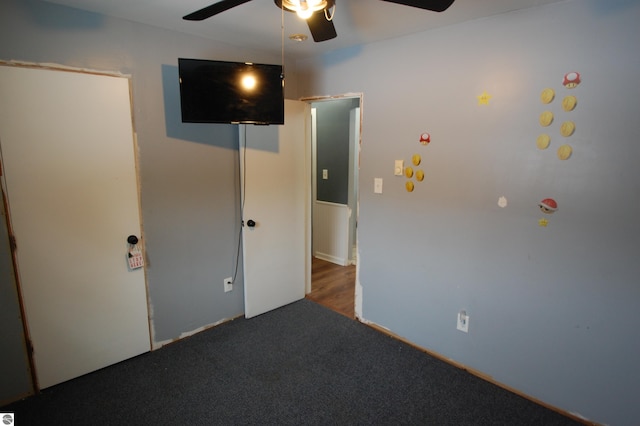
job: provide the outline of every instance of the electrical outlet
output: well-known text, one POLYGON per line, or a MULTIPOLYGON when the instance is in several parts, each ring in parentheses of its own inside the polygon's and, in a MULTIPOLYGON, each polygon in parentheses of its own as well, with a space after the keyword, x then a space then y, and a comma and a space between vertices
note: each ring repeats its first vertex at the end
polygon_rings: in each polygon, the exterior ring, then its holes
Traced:
POLYGON ((381 178, 374 178, 374 193, 379 194, 381 194, 383 190, 383 179, 381 178))
POLYGON ((233 290, 233 281, 232 277, 229 277, 224 279, 224 290, 225 292, 229 292, 233 290))
POLYGON ((459 330, 463 332, 468 333, 469 321, 469 317, 466 312, 465 310, 461 310, 458 314, 457 319, 457 330, 459 330))

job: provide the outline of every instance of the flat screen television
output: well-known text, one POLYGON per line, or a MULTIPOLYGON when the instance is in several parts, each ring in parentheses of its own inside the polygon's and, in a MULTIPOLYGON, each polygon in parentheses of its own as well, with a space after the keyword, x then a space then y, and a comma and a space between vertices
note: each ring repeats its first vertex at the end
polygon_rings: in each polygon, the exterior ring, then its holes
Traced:
POLYGON ((181 113, 183 122, 194 123, 241 123, 264 124, 284 124, 284 79, 282 66, 278 65, 179 58, 179 70, 181 113))

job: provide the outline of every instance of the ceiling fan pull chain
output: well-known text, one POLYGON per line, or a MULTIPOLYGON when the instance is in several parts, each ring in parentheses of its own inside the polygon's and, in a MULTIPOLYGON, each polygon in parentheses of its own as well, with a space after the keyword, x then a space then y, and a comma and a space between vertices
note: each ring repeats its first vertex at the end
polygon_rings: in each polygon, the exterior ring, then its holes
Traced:
POLYGON ((331 21, 333 18, 335 14, 336 6, 334 2, 332 9, 333 9, 330 16, 329 16, 328 12, 328 8, 326 8, 324 9, 325 17, 327 21, 331 21))

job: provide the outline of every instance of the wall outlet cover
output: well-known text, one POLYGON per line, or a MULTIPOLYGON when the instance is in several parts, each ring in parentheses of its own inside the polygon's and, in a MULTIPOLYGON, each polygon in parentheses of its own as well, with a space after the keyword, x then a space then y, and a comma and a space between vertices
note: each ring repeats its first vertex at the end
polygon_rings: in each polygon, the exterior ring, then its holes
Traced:
POLYGON ((224 279, 224 290, 225 292, 229 292, 233 290, 233 281, 232 277, 229 277, 224 279))
POLYGON ((466 311, 461 311, 458 313, 457 320, 457 330, 467 333, 468 333, 469 321, 469 317, 466 313, 466 311))
POLYGON ((379 194, 383 193, 382 192, 383 184, 383 179, 381 178, 374 178, 374 193, 379 194))

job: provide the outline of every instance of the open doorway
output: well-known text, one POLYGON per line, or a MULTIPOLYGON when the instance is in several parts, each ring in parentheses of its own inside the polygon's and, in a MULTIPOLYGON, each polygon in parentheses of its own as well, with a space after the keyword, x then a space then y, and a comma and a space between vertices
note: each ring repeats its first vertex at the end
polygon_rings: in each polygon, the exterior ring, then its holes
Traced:
POLYGON ((311 104, 312 124, 312 272, 309 298, 344 315, 355 318, 354 308, 357 255, 357 227, 359 150, 361 139, 361 94, 309 99, 304 99, 311 104))

